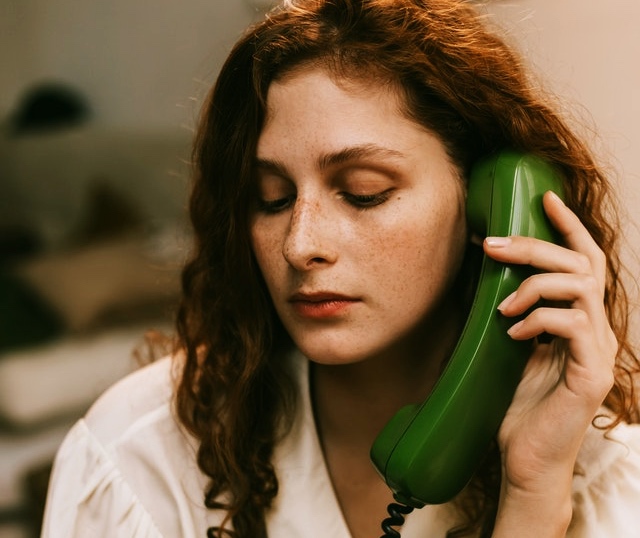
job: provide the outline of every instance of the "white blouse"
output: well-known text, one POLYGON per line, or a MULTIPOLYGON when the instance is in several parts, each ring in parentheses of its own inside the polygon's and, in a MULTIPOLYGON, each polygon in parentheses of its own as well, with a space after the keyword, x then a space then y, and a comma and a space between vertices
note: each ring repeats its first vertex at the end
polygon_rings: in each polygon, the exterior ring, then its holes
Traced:
MULTIPOLYGON (((197 443, 177 424, 172 407, 173 376, 171 359, 163 359, 128 376, 106 392, 71 430, 58 451, 50 484, 42 534, 42 538, 85 538, 89 536, 116 538, 206 538, 206 528, 219 524, 224 514, 204 508, 203 493, 208 480, 197 467, 195 456, 197 443)), ((299 410, 292 431, 276 449, 274 461, 279 480, 279 492, 273 508, 266 517, 269 538, 349 538, 349 533, 331 485, 314 424, 308 389, 307 361, 301 358, 298 362, 301 396, 299 410)), ((583 538, 640 538, 640 425, 623 425, 616 428, 607 441, 597 429, 589 430, 579 457, 579 467, 585 471, 574 478, 574 518, 568 536, 583 538)), ((426 506, 411 513, 402 529, 402 538, 442 538, 454 522, 454 514, 449 505, 426 506)))

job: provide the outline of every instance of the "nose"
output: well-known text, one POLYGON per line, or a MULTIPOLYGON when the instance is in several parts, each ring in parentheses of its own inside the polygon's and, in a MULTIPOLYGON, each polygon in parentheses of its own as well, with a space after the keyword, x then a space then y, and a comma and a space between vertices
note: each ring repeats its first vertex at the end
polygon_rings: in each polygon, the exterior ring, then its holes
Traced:
POLYGON ((296 201, 291 214, 291 218, 283 246, 283 254, 288 263, 298 271, 307 271, 315 267, 335 263, 337 256, 337 246, 333 232, 336 227, 337 223, 319 201, 304 200, 299 197, 296 201))

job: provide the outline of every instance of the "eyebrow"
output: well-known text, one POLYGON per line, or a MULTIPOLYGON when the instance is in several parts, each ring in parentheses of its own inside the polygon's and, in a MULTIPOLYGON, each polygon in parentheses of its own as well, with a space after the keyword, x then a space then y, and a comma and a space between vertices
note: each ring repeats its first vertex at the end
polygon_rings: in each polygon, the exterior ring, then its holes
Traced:
MULTIPOLYGON (((338 151, 324 154, 319 157, 317 163, 319 169, 323 170, 333 166, 359 160, 370 158, 396 159, 405 157, 403 153, 399 151, 374 144, 364 144, 344 148, 338 151)), ((254 164, 256 168, 277 173, 285 177, 289 176, 285 164, 280 160, 256 158, 254 164)))
POLYGON ((365 144, 362 145, 347 147, 339 151, 326 154, 321 156, 318 160, 318 165, 320 169, 325 169, 331 166, 341 164, 348 162, 370 158, 374 158, 395 159, 404 157, 404 154, 399 151, 374 144, 365 144))

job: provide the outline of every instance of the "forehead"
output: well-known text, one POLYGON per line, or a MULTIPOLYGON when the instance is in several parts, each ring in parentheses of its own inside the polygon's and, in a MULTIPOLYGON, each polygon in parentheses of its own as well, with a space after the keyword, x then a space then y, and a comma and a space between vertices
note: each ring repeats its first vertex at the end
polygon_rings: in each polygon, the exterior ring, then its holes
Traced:
POLYGON ((412 121, 402 111, 402 104, 399 94, 394 87, 374 81, 352 77, 339 79, 325 69, 314 69, 300 69, 272 83, 267 96, 264 120, 260 134, 261 138, 278 139, 295 137, 294 132, 302 133, 313 138, 314 134, 350 133, 361 136, 383 136, 383 132, 396 130, 402 126, 424 130, 422 126, 412 121))
POLYGON ((262 163, 270 163, 273 169, 288 170, 292 176, 294 169, 302 176, 310 170, 309 166, 325 169, 316 163, 364 162, 402 160, 404 165, 417 167, 425 165, 415 155, 437 160, 442 156, 449 162, 439 137, 429 129, 401 113, 402 105, 398 90, 387 84, 373 85, 366 80, 350 78, 336 79, 322 69, 306 69, 297 71, 273 83, 268 96, 268 111, 258 139, 255 158, 262 163))
POLYGON ((274 88, 293 87, 298 86, 298 88, 307 84, 317 84, 320 79, 330 83, 343 92, 356 99, 370 100, 374 95, 392 105, 394 110, 407 119, 415 121, 414 116, 410 113, 405 92, 399 83, 383 76, 372 69, 357 68, 350 72, 345 69, 338 69, 324 61, 316 61, 312 62, 304 62, 286 70, 273 79, 267 90, 265 106, 265 121, 269 121, 274 112, 274 88))

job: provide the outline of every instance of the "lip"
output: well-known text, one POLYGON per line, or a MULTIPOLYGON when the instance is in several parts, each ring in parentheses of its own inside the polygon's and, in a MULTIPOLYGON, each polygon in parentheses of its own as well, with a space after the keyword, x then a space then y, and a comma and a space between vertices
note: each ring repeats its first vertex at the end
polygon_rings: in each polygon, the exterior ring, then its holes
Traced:
POLYGON ((342 294, 331 292, 320 291, 318 292, 301 292, 293 294, 288 300, 297 314, 302 317, 316 319, 325 319, 338 317, 345 314, 352 306, 360 301, 360 299, 342 294))

